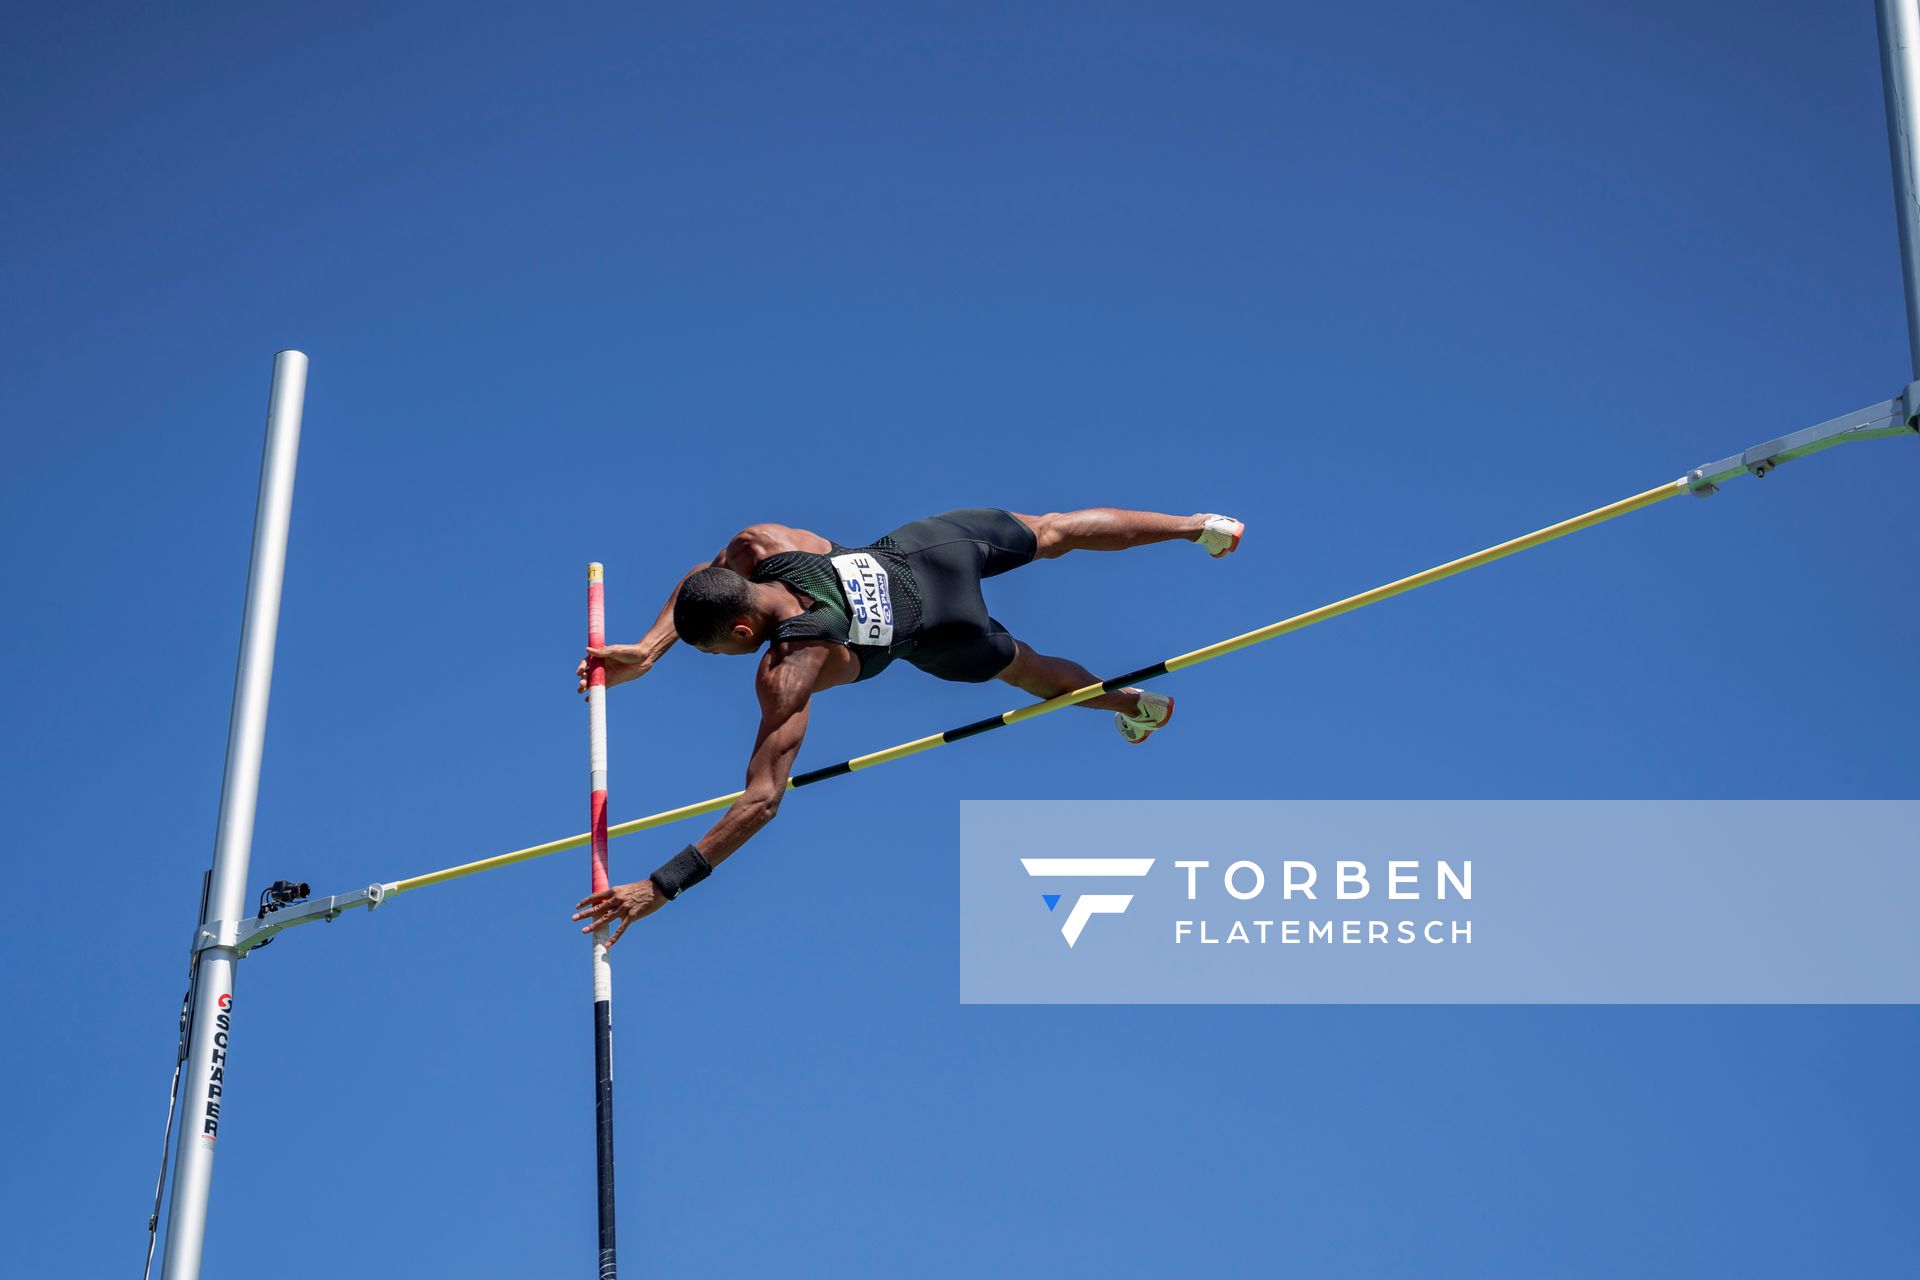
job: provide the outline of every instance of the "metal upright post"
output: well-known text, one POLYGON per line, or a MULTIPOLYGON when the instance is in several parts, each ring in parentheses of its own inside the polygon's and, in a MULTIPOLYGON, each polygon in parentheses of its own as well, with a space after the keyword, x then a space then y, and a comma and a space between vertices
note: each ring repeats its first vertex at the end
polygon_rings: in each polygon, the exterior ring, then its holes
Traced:
POLYGON ((1878 24, 1886 112, 1912 370, 1911 377, 1920 382, 1920 157, 1915 154, 1920 138, 1920 48, 1920 0, 1877 0, 1878 24))
MULTIPOLYGON (((308 362, 306 355, 290 350, 276 354, 218 822, 207 903, 199 937, 215 922, 238 922, 246 913, 245 898, 281 597, 308 362)), ((197 945, 182 1126, 176 1154, 164 1252, 163 1280, 197 1280, 202 1259, 210 1188, 230 1047, 236 950, 218 943, 197 945)))

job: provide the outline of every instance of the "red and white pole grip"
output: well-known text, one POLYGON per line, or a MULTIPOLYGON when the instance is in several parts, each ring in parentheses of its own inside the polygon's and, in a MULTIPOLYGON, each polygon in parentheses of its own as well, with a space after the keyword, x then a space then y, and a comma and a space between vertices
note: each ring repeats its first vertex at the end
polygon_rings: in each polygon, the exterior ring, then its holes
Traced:
MULTIPOLYGON (((588 667, 588 700, 590 728, 590 812, 592 892, 599 893, 609 888, 607 820, 607 759, 605 709, 606 677, 604 661, 590 657, 588 667)), ((602 564, 592 563, 588 572, 588 646, 595 649, 605 647, 604 590, 602 564)), ((596 999, 608 998, 608 990, 602 986, 599 966, 604 964, 606 931, 604 927, 594 933, 596 968, 596 999)))

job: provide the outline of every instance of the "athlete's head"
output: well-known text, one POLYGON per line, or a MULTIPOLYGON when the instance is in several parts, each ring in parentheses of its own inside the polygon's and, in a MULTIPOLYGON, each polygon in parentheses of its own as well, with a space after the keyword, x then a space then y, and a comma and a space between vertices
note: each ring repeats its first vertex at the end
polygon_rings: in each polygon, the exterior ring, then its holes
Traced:
POLYGON ((709 566, 688 576, 681 584, 674 606, 674 626, 681 640, 706 653, 740 655, 755 653, 765 640, 764 625, 755 606, 753 584, 739 574, 722 566, 709 566))

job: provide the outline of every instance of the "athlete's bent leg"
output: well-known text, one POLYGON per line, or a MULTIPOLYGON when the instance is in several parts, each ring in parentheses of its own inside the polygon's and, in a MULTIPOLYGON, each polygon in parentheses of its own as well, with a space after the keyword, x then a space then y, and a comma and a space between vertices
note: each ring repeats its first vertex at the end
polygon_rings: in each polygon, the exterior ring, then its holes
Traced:
POLYGON ((1075 550, 1116 551, 1174 540, 1199 541, 1209 517, 1206 513, 1182 516, 1112 508, 1095 508, 1042 515, 1012 514, 1033 531, 1037 543, 1036 558, 1054 558, 1075 550))
MULTIPOLYGON (((1100 678, 1070 659, 1041 655, 1023 642, 1016 642, 1016 656, 997 678, 1041 699, 1050 699, 1100 682, 1100 678)), ((1131 714, 1137 709, 1141 692, 1138 688, 1103 694, 1077 705, 1090 708, 1131 714)))

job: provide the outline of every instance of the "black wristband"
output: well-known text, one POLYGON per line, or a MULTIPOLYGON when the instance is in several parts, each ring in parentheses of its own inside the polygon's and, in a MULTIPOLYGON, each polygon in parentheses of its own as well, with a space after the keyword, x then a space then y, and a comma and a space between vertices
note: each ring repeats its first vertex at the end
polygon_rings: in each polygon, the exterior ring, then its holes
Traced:
POLYGON ((690 844, 655 871, 650 878, 663 895, 670 900, 677 898, 682 892, 706 879, 712 872, 711 865, 695 844, 690 844))

